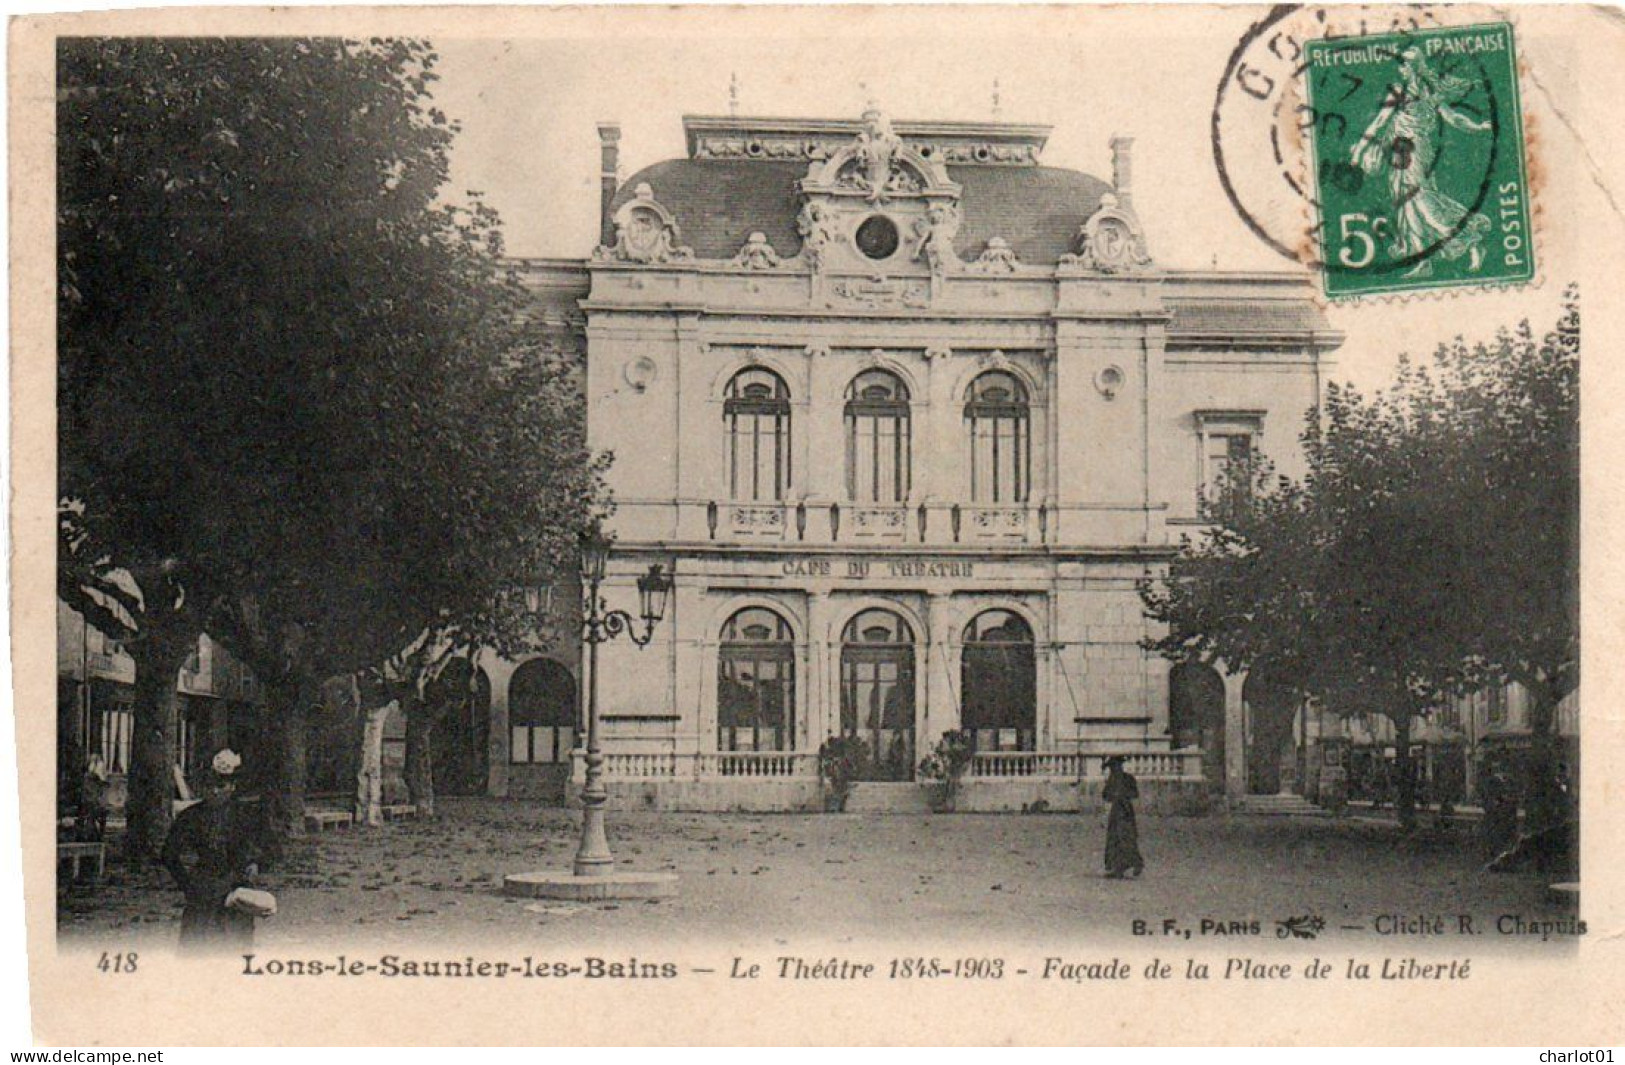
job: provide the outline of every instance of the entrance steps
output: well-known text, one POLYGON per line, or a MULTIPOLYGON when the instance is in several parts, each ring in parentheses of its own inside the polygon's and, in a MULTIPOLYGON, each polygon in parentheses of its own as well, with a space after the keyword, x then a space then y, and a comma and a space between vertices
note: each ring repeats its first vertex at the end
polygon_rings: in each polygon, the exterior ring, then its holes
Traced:
POLYGON ((925 814, 931 812, 928 789, 914 782, 858 782, 853 785, 844 810, 848 813, 881 814, 925 814))
POLYGON ((1330 812, 1310 802, 1300 795, 1287 793, 1274 795, 1246 795, 1233 800, 1231 807, 1233 812, 1259 815, 1305 817, 1331 817, 1330 812))

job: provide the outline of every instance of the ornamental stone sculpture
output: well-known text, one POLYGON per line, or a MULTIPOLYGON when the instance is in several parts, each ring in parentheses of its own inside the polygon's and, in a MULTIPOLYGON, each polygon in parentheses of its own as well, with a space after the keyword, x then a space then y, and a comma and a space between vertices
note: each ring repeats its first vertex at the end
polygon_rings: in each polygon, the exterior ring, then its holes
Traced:
POLYGON ((1020 265, 1016 253, 1004 238, 996 236, 989 239, 985 248, 975 261, 968 265, 968 271, 985 274, 998 273, 1014 273, 1020 265))
POLYGON ((655 200, 652 188, 648 183, 639 183, 634 192, 634 198, 618 209, 613 220, 617 243, 612 247, 599 246, 592 254, 595 261, 615 261, 648 264, 691 261, 694 256, 692 249, 678 245, 680 232, 674 216, 655 200))
POLYGON ((749 234, 746 242, 741 248, 732 261, 734 265, 752 270, 764 270, 778 268, 783 261, 769 242, 765 234, 757 230, 749 234))
POLYGON ((803 205, 797 220, 797 229, 803 240, 800 256, 815 274, 823 269, 825 254, 829 245, 837 239, 837 233, 833 221, 824 205, 815 201, 809 201, 803 205))
POLYGON ((917 242, 914 254, 914 259, 924 259, 933 275, 942 276, 950 266, 959 262, 952 245, 960 224, 960 216, 957 208, 948 202, 929 205, 924 216, 917 220, 914 227, 917 242))
POLYGON ((1062 267, 1110 273, 1129 272, 1150 264, 1151 260, 1138 220, 1131 208, 1120 204, 1117 195, 1107 193, 1102 196, 1099 207, 1085 223, 1078 236, 1079 253, 1060 257, 1059 263, 1062 267))

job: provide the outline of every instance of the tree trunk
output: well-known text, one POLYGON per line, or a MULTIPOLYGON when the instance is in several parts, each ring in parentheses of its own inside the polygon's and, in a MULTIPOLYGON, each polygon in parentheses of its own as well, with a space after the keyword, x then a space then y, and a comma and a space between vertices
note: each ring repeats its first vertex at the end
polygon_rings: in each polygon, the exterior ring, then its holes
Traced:
POLYGON ((127 860, 134 866, 161 852, 172 819, 173 771, 180 699, 177 689, 178 673, 198 635, 192 633, 189 641, 178 626, 144 618, 145 629, 129 648, 135 663, 134 706, 126 805, 127 831, 125 844, 127 860))
POLYGON ((1531 737, 1531 754, 1527 787, 1528 832, 1535 833, 1556 826, 1567 819, 1568 813, 1558 779, 1557 765, 1559 761, 1557 705, 1561 698, 1555 684, 1527 685, 1529 697, 1529 718, 1531 737))
POLYGON ((433 720, 431 703, 415 693, 404 700, 402 708, 406 715, 406 755, 405 776, 411 800, 416 807, 418 819, 429 819, 435 816, 432 743, 433 720))
POLYGON ((272 777, 273 822, 281 835, 290 838, 302 837, 305 831, 306 715, 316 684, 296 670, 269 688, 268 711, 276 733, 276 742, 273 747, 276 763, 272 777))
POLYGON ((1414 766, 1410 751, 1411 714, 1406 712, 1394 719, 1396 739, 1396 769, 1398 776, 1396 791, 1396 809, 1401 829, 1409 832, 1416 827, 1416 796, 1414 766))
POLYGON ((383 765, 382 752, 385 724, 394 704, 388 702, 384 706, 362 709, 360 766, 357 778, 357 797, 356 816, 365 824, 375 826, 383 823, 382 804, 383 765))

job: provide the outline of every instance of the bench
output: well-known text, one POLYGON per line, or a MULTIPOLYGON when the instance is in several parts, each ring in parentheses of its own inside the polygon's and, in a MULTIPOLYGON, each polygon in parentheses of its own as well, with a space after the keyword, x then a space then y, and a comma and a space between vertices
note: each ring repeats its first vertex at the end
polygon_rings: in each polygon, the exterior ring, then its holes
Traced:
POLYGON ((354 819, 353 814, 347 811, 329 810, 315 810, 305 812, 305 826, 314 831, 323 831, 329 828, 351 825, 354 819))
POLYGON ((70 863, 71 879, 76 881, 79 877, 81 862, 94 859, 96 876, 98 880, 104 876, 106 845, 101 842, 58 842, 57 847, 57 860, 59 865, 65 861, 70 863))
POLYGON ((418 812, 416 804, 391 804, 382 806, 382 813, 384 820, 389 821, 415 818, 418 812))

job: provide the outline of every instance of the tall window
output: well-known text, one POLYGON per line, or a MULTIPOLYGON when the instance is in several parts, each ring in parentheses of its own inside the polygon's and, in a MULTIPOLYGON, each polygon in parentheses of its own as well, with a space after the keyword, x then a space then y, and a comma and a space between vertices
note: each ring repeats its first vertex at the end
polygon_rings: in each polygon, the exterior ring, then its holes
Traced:
POLYGON ((789 486, 791 470, 790 434, 791 416, 788 390, 781 378, 769 370, 754 368, 737 373, 728 383, 724 409, 727 442, 730 498, 736 501, 751 502, 782 501, 789 486))
POLYGON ((849 499, 862 503, 897 503, 907 500, 910 487, 911 449, 909 394, 903 382, 893 374, 882 370, 869 370, 857 376, 849 387, 845 409, 847 440, 847 486, 849 499))
POLYGON ((972 383, 966 399, 965 414, 971 443, 971 499, 978 503, 1025 503, 1030 490, 1030 438, 1029 403, 1025 388, 1014 375, 1000 370, 979 375, 972 383))
POLYGON ((1262 428, 1263 411, 1197 411, 1196 415, 1201 443, 1200 497, 1210 506, 1223 505, 1225 491, 1232 487, 1246 494, 1249 484, 1244 480, 1233 480, 1239 471, 1251 469, 1257 456, 1256 442, 1262 428))
POLYGON ((1030 751, 1036 749, 1036 670, 1032 630, 1023 618, 1009 611, 993 610, 977 615, 965 629, 961 676, 962 704, 961 727, 971 734, 974 748, 987 751, 1030 751))
POLYGON ((1251 462, 1253 451, 1252 435, 1247 432, 1211 433, 1206 440, 1207 451, 1206 461, 1209 498, 1216 500, 1234 471, 1245 469, 1251 462))
POLYGON ((793 637, 787 622, 777 614, 764 608, 748 608, 733 615, 723 626, 719 658, 718 703, 718 751, 786 751, 794 749, 795 670, 793 637))

